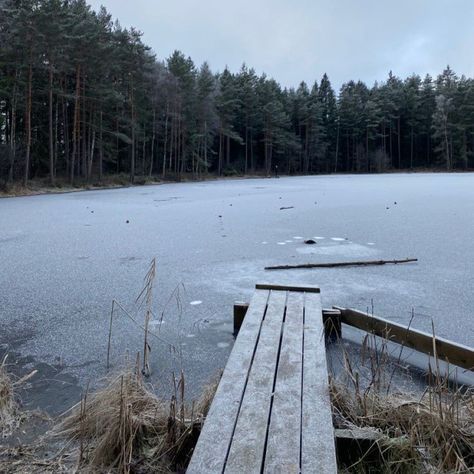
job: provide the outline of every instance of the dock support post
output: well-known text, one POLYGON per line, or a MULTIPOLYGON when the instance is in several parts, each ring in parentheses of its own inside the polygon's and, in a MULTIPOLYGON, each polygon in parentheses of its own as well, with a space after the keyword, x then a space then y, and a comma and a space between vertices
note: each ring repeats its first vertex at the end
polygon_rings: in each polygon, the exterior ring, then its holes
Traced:
POLYGON ((327 342, 334 342, 341 338, 342 336, 341 311, 334 309, 323 309, 323 319, 325 330, 325 336, 327 342))
POLYGON ((249 305, 248 303, 236 302, 234 305, 233 315, 234 331, 233 333, 235 338, 237 336, 241 327, 248 309, 249 305))

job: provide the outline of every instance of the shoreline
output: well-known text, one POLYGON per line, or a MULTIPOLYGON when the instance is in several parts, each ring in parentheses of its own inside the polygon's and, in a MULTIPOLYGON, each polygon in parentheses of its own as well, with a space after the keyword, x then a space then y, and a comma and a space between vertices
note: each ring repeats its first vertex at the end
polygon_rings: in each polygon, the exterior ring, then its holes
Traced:
MULTIPOLYGON (((134 183, 123 183, 124 179, 123 175, 112 175, 102 184, 99 183, 71 185, 66 181, 59 181, 59 184, 54 187, 45 183, 46 179, 34 180, 30 181, 30 186, 24 187, 18 184, 12 184, 12 191, 4 191, 0 190, 0 199, 5 199, 19 197, 65 194, 88 191, 94 191, 120 189, 132 188, 146 186, 159 186, 167 184, 192 183, 215 181, 241 180, 252 179, 270 179, 275 178, 274 174, 270 176, 263 174, 256 173, 244 175, 224 176, 207 175, 197 178, 187 174, 180 179, 166 179, 141 177, 137 175, 137 180, 144 180, 134 183)), ((368 175, 372 176, 383 175, 412 174, 465 174, 474 173, 474 169, 460 170, 430 169, 419 168, 419 169, 394 170, 381 173, 355 172, 328 173, 312 174, 279 174, 277 178, 314 176, 357 176, 368 175)))

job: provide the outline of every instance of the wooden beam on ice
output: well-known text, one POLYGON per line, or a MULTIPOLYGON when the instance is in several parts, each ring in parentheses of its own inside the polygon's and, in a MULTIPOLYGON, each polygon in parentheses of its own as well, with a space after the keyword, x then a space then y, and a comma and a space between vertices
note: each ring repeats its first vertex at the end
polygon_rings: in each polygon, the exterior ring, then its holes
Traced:
POLYGON ((341 322, 386 339, 427 354, 468 370, 474 371, 474 349, 439 337, 435 335, 418 330, 378 317, 356 310, 337 307, 333 307, 341 312, 341 322))

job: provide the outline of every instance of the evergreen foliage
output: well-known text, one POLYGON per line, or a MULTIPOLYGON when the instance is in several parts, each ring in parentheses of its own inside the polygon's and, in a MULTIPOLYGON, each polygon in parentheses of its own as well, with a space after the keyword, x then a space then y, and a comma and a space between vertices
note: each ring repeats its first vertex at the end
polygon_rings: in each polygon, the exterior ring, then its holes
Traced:
POLYGON ((32 178, 47 177, 53 185, 57 177, 67 178, 71 182, 100 182, 106 174, 126 173, 132 183, 138 177, 151 176, 178 179, 186 172, 196 176, 208 173, 223 175, 257 172, 273 174, 277 168, 284 173, 377 172, 393 169, 424 168, 464 169, 474 168, 474 80, 458 76, 448 67, 435 79, 413 75, 403 80, 390 73, 386 81, 370 88, 362 82, 347 81, 336 95, 326 74, 311 87, 302 82, 296 89, 284 89, 273 79, 259 75, 245 65, 235 74, 226 68, 222 73, 213 73, 206 62, 198 68, 190 58, 176 50, 166 61, 159 61, 143 42, 139 30, 122 28, 104 8, 95 13, 84 0, 1 0, 0 5, 0 182, 27 181, 32 178))

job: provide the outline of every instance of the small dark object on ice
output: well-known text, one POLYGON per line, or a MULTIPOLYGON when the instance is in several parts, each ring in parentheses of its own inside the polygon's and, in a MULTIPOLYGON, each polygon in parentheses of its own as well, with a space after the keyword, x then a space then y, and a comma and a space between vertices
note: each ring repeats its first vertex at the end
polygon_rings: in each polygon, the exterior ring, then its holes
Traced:
POLYGON ((280 210, 285 210, 294 209, 294 206, 289 206, 291 207, 281 207, 280 210))
POLYGON ((304 243, 308 245, 313 245, 318 243, 316 241, 312 239, 307 239, 309 240, 305 240, 304 243))
POLYGON ((395 200, 394 205, 397 205, 397 202, 395 200))
POLYGON ((218 215, 219 218, 222 218, 222 215, 218 215))
POLYGON ((386 207, 386 210, 389 210, 390 208, 391 207, 386 207))
POLYGON ((92 211, 91 209, 91 213, 94 213, 93 209, 92 211))
POLYGON ((129 224, 131 222, 128 220, 126 220, 126 224, 129 224))

